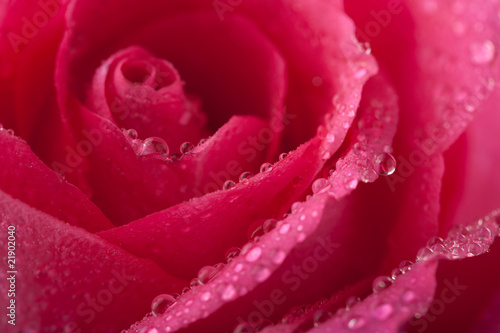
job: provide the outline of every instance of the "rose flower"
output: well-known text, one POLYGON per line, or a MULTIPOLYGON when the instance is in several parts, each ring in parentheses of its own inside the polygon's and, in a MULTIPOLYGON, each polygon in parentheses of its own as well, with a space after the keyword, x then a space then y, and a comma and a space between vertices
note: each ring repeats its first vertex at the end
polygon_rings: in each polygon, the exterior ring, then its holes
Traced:
POLYGON ((500 2, 495 0, 355 0, 342 2, 338 0, 22 0, 1 2, 0 77, 0 220, 2 260, 1 332, 416 332, 498 332, 500 325, 500 254, 498 218, 500 203, 500 143, 496 137, 500 124, 499 51, 500 37, 500 2))

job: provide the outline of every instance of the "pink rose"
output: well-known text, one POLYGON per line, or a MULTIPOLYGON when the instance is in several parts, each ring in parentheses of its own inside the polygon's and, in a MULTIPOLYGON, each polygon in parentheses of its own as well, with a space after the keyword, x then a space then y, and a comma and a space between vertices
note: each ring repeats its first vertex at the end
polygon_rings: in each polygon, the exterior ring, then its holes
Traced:
POLYGON ((496 83, 499 78, 500 4, 497 0, 448 1, 384 0, 369 1, 303 0, 150 0, 146 1, 21 0, 1 3, 0 82, 0 157, 0 192, 2 268, 2 332, 256 332, 493 332, 499 329, 500 294, 499 243, 494 241, 499 234, 500 180, 497 170, 500 154, 498 139, 500 91, 496 83))

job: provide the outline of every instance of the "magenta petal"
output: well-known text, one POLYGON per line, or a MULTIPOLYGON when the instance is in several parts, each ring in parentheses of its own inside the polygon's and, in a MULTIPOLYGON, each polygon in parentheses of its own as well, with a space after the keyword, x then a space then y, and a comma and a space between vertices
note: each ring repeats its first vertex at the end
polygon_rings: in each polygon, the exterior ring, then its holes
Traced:
MULTIPOLYGON (((500 115, 498 111, 498 105, 500 105, 500 86, 497 85, 491 96, 479 108, 477 116, 470 124, 465 132, 450 148, 444 155, 446 172, 443 181, 443 192, 441 196, 443 205, 441 233, 445 234, 453 224, 464 224, 483 215, 485 211, 490 211, 500 206, 500 175, 498 171, 498 164, 500 160, 500 141, 493 138, 500 125, 500 115)), ((497 67, 498 77, 500 77, 500 63, 497 67)))
POLYGON ((64 180, 63 178, 40 161, 25 142, 15 136, 8 134, 6 129, 0 129, 0 161, 0 189, 15 198, 60 220, 94 233, 114 227, 97 207, 78 189, 64 180))
MULTIPOLYGON (((48 332, 54 330, 60 332, 80 329, 86 332, 116 332, 128 326, 150 311, 151 300, 159 293, 170 293, 181 289, 186 282, 165 274, 159 267, 149 261, 139 259, 83 230, 66 224, 19 201, 0 191, 0 209, 2 213, 1 229, 7 236, 7 231, 15 227, 16 256, 14 266, 10 268, 18 273, 7 273, 5 268, 0 274, 2 281, 14 274, 16 278, 16 308, 17 314, 16 329, 24 331, 48 332)), ((2 251, 7 254, 7 242, 2 240, 2 251)))
MULTIPOLYGON (((247 229, 256 220, 282 216, 290 206, 303 192, 321 167, 319 153, 319 140, 315 139, 300 147, 285 159, 275 164, 270 171, 256 175, 247 182, 237 184, 234 188, 205 195, 114 229, 99 235, 105 239, 120 246, 138 256, 151 259, 168 271, 186 277, 193 277, 202 266, 223 261, 225 253, 230 247, 243 245, 247 240, 247 229)), ((218 160, 206 155, 207 160, 214 164, 218 160)), ((220 181, 215 178, 213 183, 220 181)))
POLYGON ((166 141, 171 147, 180 147, 183 142, 197 142, 209 136, 208 130, 204 128, 206 116, 200 109, 200 101, 187 95, 181 78, 174 66, 165 60, 159 59, 140 47, 132 46, 116 53, 105 61, 97 70, 92 81, 92 87, 87 95, 86 100, 92 111, 111 121, 121 128, 134 129, 141 138, 152 137, 159 137, 166 141))
POLYGON ((255 169, 262 162, 264 153, 256 150, 253 161, 247 161, 248 155, 240 153, 240 145, 251 137, 256 136, 265 125, 264 121, 250 116, 233 118, 209 140, 194 150, 192 155, 187 155, 178 160, 170 161, 136 155, 131 144, 125 134, 107 120, 81 106, 84 123, 84 137, 81 142, 92 140, 94 144, 87 160, 89 166, 88 179, 93 191, 92 199, 110 219, 116 225, 121 225, 202 194, 211 192, 221 187, 226 175, 237 178, 245 165, 255 169), (219 173, 223 174, 221 179, 217 178, 219 173))
POLYGON ((492 78, 499 46, 498 33, 498 3, 492 0, 486 1, 468 1, 458 5, 453 1, 426 2, 422 1, 408 1, 398 2, 383 0, 375 2, 373 6, 365 6, 358 1, 346 1, 347 13, 352 16, 358 27, 358 33, 363 40, 371 43, 374 55, 389 68, 392 77, 399 91, 403 113, 401 125, 409 144, 416 148, 425 149, 429 155, 438 152, 442 152, 454 142, 474 117, 477 107, 492 90, 494 82, 492 78))
MULTIPOLYGON (((232 328, 239 321, 252 321, 256 306, 273 306, 265 316, 271 320, 277 320, 290 306, 301 304, 340 289, 347 283, 354 283, 367 274, 373 273, 379 261, 366 260, 367 251, 374 252, 368 245, 358 246, 361 231, 373 237, 373 233, 364 226, 353 212, 356 201, 347 195, 356 187, 347 187, 348 191, 337 192, 338 181, 347 178, 361 180, 363 176, 355 162, 369 160, 383 151, 383 147, 390 145, 395 130, 398 110, 394 93, 383 76, 376 76, 368 82, 359 117, 373 117, 376 110, 370 107, 369 100, 379 101, 386 107, 378 111, 392 120, 383 125, 382 137, 369 122, 362 130, 356 130, 354 136, 362 131, 366 141, 372 143, 365 147, 364 157, 359 157, 354 148, 354 139, 345 158, 345 166, 338 168, 331 176, 332 188, 319 191, 308 202, 295 204, 294 212, 256 242, 251 242, 244 246, 241 255, 226 265, 219 274, 205 285, 197 287, 180 298, 161 319, 146 319, 140 327, 161 326, 167 319, 169 330, 196 331, 206 327, 216 327, 221 330, 232 328), (186 306, 190 307, 189 315, 184 315, 181 310, 186 306), (296 263, 307 265, 305 272, 296 263), (276 300, 270 305, 269 296, 276 300), (302 283, 306 278, 308 283, 302 283)), ((298 162, 306 160, 304 152, 300 148, 274 167, 270 173, 276 172, 272 177, 262 178, 256 183, 242 187, 247 192, 254 187, 260 186, 263 193, 253 198, 269 201, 266 197, 279 183, 270 188, 260 185, 266 181, 275 181, 286 172, 294 169, 305 170, 298 162)), ((104 238, 113 237, 112 241, 118 244, 127 243, 126 248, 133 246, 135 251, 139 250, 139 245, 133 245, 132 229, 127 232, 115 232, 124 227, 101 233, 104 238)), ((210 244, 224 241, 222 237, 207 243, 195 242, 198 255, 189 260, 196 260, 210 244)), ((133 229, 136 233, 153 227, 153 220, 146 225, 133 229)), ((166 257, 172 262, 178 254, 169 249, 166 257)), ((192 235, 199 229, 200 234, 204 234, 204 223, 190 231, 192 235)), ((211 226, 220 225, 222 219, 215 215, 211 226)), ((227 204, 223 208, 238 215, 238 211, 227 204)), ((234 221, 225 213, 226 224, 234 221)), ((178 217, 185 216, 191 210, 185 209, 185 214, 179 213, 178 217)), ((193 209, 200 206, 192 200, 193 209)), ((166 216, 155 220, 169 220, 166 216)), ((144 237, 140 244, 148 244, 144 237)), ((173 237, 171 243, 179 241, 173 237)))

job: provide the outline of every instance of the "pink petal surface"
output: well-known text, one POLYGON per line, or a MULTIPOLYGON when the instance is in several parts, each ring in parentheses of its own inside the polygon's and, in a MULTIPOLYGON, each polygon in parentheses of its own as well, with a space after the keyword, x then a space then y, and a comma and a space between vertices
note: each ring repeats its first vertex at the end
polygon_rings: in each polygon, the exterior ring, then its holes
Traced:
MULTIPOLYGON (((319 68, 324 74, 322 88, 318 90, 311 82, 316 77, 310 73, 296 73, 296 69, 288 71, 287 76, 294 75, 293 82, 299 81, 308 90, 293 95, 314 95, 293 106, 288 104, 286 108, 302 109, 302 123, 321 123, 324 115, 329 115, 320 135, 324 142, 321 152, 326 159, 338 149, 353 118, 360 95, 360 89, 365 80, 377 70, 373 59, 358 48, 352 39, 352 24, 339 10, 339 4, 331 5, 320 1, 309 9, 309 3, 296 13, 291 10, 291 4, 287 1, 273 5, 263 5, 259 1, 242 4, 241 10, 254 22, 236 15, 220 22, 215 11, 203 12, 207 5, 194 1, 181 4, 167 3, 153 3, 146 9, 141 6, 136 11, 130 10, 133 16, 122 21, 116 17, 111 20, 105 33, 95 31, 95 27, 88 26, 88 16, 95 18, 94 3, 77 1, 67 18, 71 28, 65 36, 59 56, 56 79, 64 119, 81 124, 80 116, 70 119, 69 114, 77 115, 72 104, 70 95, 74 93, 83 101, 86 89, 80 82, 90 82, 88 75, 98 67, 98 63, 115 51, 107 50, 116 47, 107 42, 112 39, 126 48, 128 42, 134 42, 153 50, 156 56, 164 56, 178 68, 182 78, 186 78, 188 91, 191 89, 202 97, 204 110, 209 112, 208 119, 220 120, 235 112, 265 115, 271 123, 269 127, 274 131, 273 122, 281 120, 279 132, 283 130, 288 131, 298 114, 283 114, 281 98, 284 92, 282 68, 273 53, 285 57, 282 49, 286 51, 286 61, 298 66, 298 60, 312 59, 316 65, 310 69, 319 68), (206 46, 203 50, 213 66, 205 66, 201 76, 196 63, 178 50, 190 50, 189 38, 178 39, 171 28, 161 33, 169 35, 172 43, 161 46, 152 34, 141 34, 156 24, 172 25, 187 24, 181 20, 164 18, 149 26, 145 24, 145 17, 168 13, 188 11, 199 8, 202 13, 188 14, 210 23, 207 30, 211 32, 221 31, 208 39, 216 41, 233 40, 238 36, 224 27, 236 26, 263 50, 265 57, 258 53, 249 59, 256 58, 258 63, 248 63, 243 67, 237 53, 231 52, 220 57, 220 50, 215 53, 215 48, 206 46), (317 52, 308 51, 314 37, 303 29, 282 30, 282 25, 296 24, 290 18, 302 21, 320 11, 329 13, 329 18, 313 24, 309 29, 330 36, 315 47, 317 52), (235 89, 234 78, 240 79, 249 77, 245 84, 250 84, 251 90, 239 86, 238 91, 245 94, 257 94, 259 98, 231 94, 231 89, 235 89), (126 32, 125 21, 127 26, 136 25, 137 37, 117 38, 126 32), (334 144, 323 139, 328 131, 336 137, 334 144), (342 29, 331 30, 331 23, 337 19, 342 29), (247 72, 254 65, 267 70, 247 72), (216 70, 225 66, 236 69, 229 72, 216 70), (336 41, 349 45, 350 49, 345 51, 336 41), (310 111, 319 113, 313 117, 303 118, 310 111), (278 15, 271 23, 264 18, 278 15), (318 53, 327 64, 318 63, 318 53), (94 49, 90 49, 87 40, 92 42, 94 49), (321 100, 320 106, 310 100, 321 100), (77 45, 74 38, 75 33, 79 36, 77 45), (289 46, 285 39, 295 41, 289 46), (306 53, 296 57, 298 50, 306 53), (256 73, 263 73, 263 77, 255 77, 256 73), (336 103, 331 103, 336 91, 336 103), (67 52, 70 48, 75 50, 71 55, 67 52), (215 95, 212 90, 220 88, 215 95), (240 107, 235 102, 246 104, 240 107), (284 30, 288 36, 282 35, 284 30), (217 96, 218 100, 210 100, 217 96), (292 46, 296 48, 292 53, 292 46)), ((114 206, 106 204, 103 209, 117 224, 121 224, 188 199, 189 195, 177 192, 167 200, 162 200, 162 206, 155 204, 159 199, 153 198, 142 211, 133 214, 117 211, 111 212, 114 206)), ((113 165, 122 166, 118 152, 125 154, 122 148, 114 153, 118 164, 110 163, 108 152, 94 155, 93 165, 106 165, 110 173, 120 174, 121 170, 113 169, 113 165)), ((154 182, 145 180, 156 172, 141 172, 142 183, 159 185, 149 193, 163 193, 167 177, 155 177, 154 182)), ((99 184, 107 178, 100 174, 102 168, 89 167, 85 159, 75 169, 90 170, 91 184, 99 184)), ((121 184, 113 182, 113 186, 99 187, 92 195, 101 204, 113 196, 107 192, 109 188, 120 188, 121 184)), ((207 179, 206 172, 200 164, 185 173, 191 172, 190 179, 207 179)), ((114 12, 117 3, 110 3, 105 6, 99 4, 98 15, 114 12)), ((304 142, 317 127, 307 125, 305 130, 300 132, 300 142, 304 142)), ((253 153, 242 152, 253 163, 257 163, 255 148, 253 153)), ((275 139, 267 158, 280 146, 275 139)), ((96 128, 96 120, 85 120, 86 124, 95 123, 87 129, 96 128)), ((251 171, 252 165, 241 164, 244 171, 251 171)), ((250 139, 232 143, 244 145, 250 139)), ((180 187, 170 183, 171 188, 181 191, 180 187)), ((260 141, 256 146, 258 151, 262 149, 260 141)), ((217 174, 229 170, 213 170, 217 174)), ((130 9, 139 5, 131 2, 130 9)), ((197 54, 195 47, 189 54, 197 54)), ((194 188, 187 182, 188 189, 194 188)), ((77 127, 76 131, 81 132, 82 128, 77 127)), ((101 145, 94 150, 102 150, 101 145)), ((185 27, 188 33, 192 28, 185 27)), ((229 50, 235 48, 229 44, 229 50)), ((248 49, 249 54, 256 53, 248 49)), ((239 41, 235 40, 236 45, 240 45, 239 41)), ((203 188, 208 184, 201 184, 203 188)), ((208 192, 202 189, 201 193, 208 192)))
MULTIPOLYGON (((443 190, 442 197, 443 207, 441 233, 446 233, 453 224, 463 224, 467 221, 477 218, 483 215, 485 211, 490 211, 500 206, 500 176, 497 170, 500 159, 500 149, 499 142, 493 138, 500 125, 500 115, 498 111, 498 105, 500 105, 500 86, 497 85, 491 96, 479 108, 477 116, 471 123, 463 135, 450 148, 444 155, 446 172, 443 181, 443 190)), ((500 76, 500 65, 497 65, 498 78, 500 76)))
POLYGON ((265 121, 249 116, 235 116, 212 137, 193 151, 194 155, 185 155, 179 160, 170 161, 144 156, 137 156, 125 134, 106 120, 82 107, 83 122, 87 138, 79 142, 90 142, 91 138, 95 144, 91 149, 86 161, 80 157, 81 163, 88 162, 88 181, 93 190, 92 201, 96 203, 115 225, 121 225, 176 204, 198 195, 221 188, 225 180, 238 177, 244 166, 255 170, 263 161, 264 150, 250 162, 246 160, 249 156, 240 154, 239 146, 249 138, 257 135, 266 125, 265 121), (223 139, 224 145, 219 144, 223 139))
POLYGON ((164 140, 175 150, 185 142, 197 142, 209 136, 208 130, 204 128, 206 121, 206 116, 200 108, 200 101, 186 95, 181 78, 174 66, 166 61, 159 59, 140 47, 129 47, 115 54, 106 60, 97 70, 92 82, 92 87, 87 97, 88 103, 94 112, 111 121, 119 127, 136 130, 141 137, 160 137, 164 140))
POLYGON ((15 198, 60 220, 94 233, 112 228, 112 224, 92 202, 78 189, 67 182, 59 175, 43 164, 24 141, 8 133, 7 129, 0 127, 0 144, 2 148, 0 152, 0 189, 15 198))
MULTIPOLYGON (((353 140, 343 160, 345 166, 336 168, 329 180, 331 184, 318 192, 306 203, 295 205, 294 212, 282 221, 272 230, 254 243, 250 242, 243 248, 241 255, 226 265, 208 284, 197 287, 184 295, 159 318, 146 319, 141 325, 132 328, 131 333, 147 327, 163 327, 168 331, 196 331, 206 327, 216 327, 221 331, 231 329, 239 321, 253 321, 263 311, 267 319, 275 320, 284 314, 290 306, 310 301, 342 288, 347 283, 353 283, 376 270, 379 260, 366 259, 366 255, 377 256, 370 244, 364 242, 364 234, 373 238, 373 230, 365 230, 365 220, 353 213, 358 202, 348 195, 357 185, 352 186, 351 180, 359 181, 364 179, 365 168, 360 168, 356 162, 372 161, 390 143, 396 127, 397 107, 394 92, 383 77, 376 77, 368 82, 366 96, 359 117, 373 117, 376 110, 367 101, 383 101, 382 115, 390 116, 391 122, 384 123, 380 134, 369 126, 358 132, 365 135, 366 146, 362 155, 353 148, 357 140, 353 140), (182 312, 187 305, 190 309, 189 315, 182 312), (266 306, 268 310, 262 310, 259 306, 266 306), (296 263, 302 263, 303 270, 296 263), (345 190, 339 193, 340 186, 345 190)), ((295 157, 293 152, 284 162, 295 157)), ((373 181, 379 176, 375 174, 369 181, 373 181)), ((279 168, 279 162, 271 172, 279 168)), ((111 235, 112 231, 100 235, 111 235)))
MULTIPOLYGON (((477 284, 477 271, 470 268, 484 270, 486 265, 495 262, 493 256, 485 253, 491 248, 492 252, 497 253, 498 242, 493 244, 495 238, 498 234, 499 228, 495 218, 498 212, 486 216, 482 219, 450 233, 445 240, 433 238, 429 243, 434 253, 427 248, 423 253, 427 256, 420 254, 415 264, 405 264, 401 270, 397 269, 398 275, 382 288, 374 286, 374 293, 358 303, 348 303, 345 308, 338 311, 333 315, 325 313, 331 309, 331 301, 322 301, 323 306, 312 307, 302 317, 303 322, 308 317, 315 317, 314 328, 309 332, 423 332, 444 331, 463 332, 467 331, 464 324, 469 325, 475 321, 471 317, 471 304, 480 299, 485 299, 476 292, 485 293, 486 286, 498 285, 498 274, 492 274, 487 281, 493 283, 477 284), (479 247, 471 250, 471 244, 479 247), (489 233, 484 233, 487 227, 489 233)), ((296 332, 297 323, 292 324, 281 324, 268 328, 263 332, 296 332)))
POLYGON ((407 132, 408 144, 428 155, 443 151, 453 143, 473 118, 478 105, 490 93, 494 83, 492 78, 497 60, 495 49, 499 47, 497 11, 499 6, 497 1, 471 1, 460 3, 453 1, 407 1, 399 2, 382 0, 376 2, 370 8, 351 1, 346 2, 347 13, 353 18, 357 25, 360 38, 371 43, 373 52, 379 61, 386 64, 398 88, 403 112, 401 124, 403 132, 407 132))
MULTIPOLYGON (((60 332, 81 330, 87 332, 116 331, 131 324, 149 311, 151 300, 159 293, 172 292, 183 287, 186 282, 165 274, 159 267, 147 260, 139 259, 83 230, 66 224, 19 201, 0 191, 0 208, 2 212, 1 229, 7 236, 8 226, 15 226, 15 261, 13 269, 17 273, 8 273, 4 268, 0 274, 3 281, 12 274, 16 276, 16 307, 17 319, 15 328, 24 331, 49 332, 53 330, 60 332)), ((6 308, 8 303, 6 284, 2 284, 2 306, 6 308)), ((4 237, 0 242, 3 253, 7 254, 7 238, 4 237)), ((2 316, 1 325, 3 331, 7 330, 7 316, 2 316)))
MULTIPOLYGON (((0 114, 0 122, 7 128, 13 129, 17 135, 25 139, 38 157, 48 164, 63 156, 65 146, 71 142, 65 129, 62 124, 57 106, 53 81, 56 54, 57 48, 63 32, 63 15, 67 1, 46 1, 25 0, 12 3, 3 3, 5 18, 2 22, 0 37, 0 91, 2 103, 0 114), (38 19, 35 26, 34 16, 38 19)), ((75 183, 81 182, 79 178, 75 177, 75 183)))

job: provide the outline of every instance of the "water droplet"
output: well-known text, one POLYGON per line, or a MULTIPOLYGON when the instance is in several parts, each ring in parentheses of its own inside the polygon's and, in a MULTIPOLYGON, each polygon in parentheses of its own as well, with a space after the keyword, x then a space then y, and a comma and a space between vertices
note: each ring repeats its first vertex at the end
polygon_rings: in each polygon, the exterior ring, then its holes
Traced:
POLYGON ((223 190, 228 190, 234 187, 236 184, 235 182, 231 180, 227 180, 223 185, 223 190))
POLYGON ((346 323, 347 328, 354 330, 363 327, 365 324, 365 319, 361 318, 363 317, 356 316, 351 318, 350 318, 346 321, 347 325, 346 323))
POLYGON ((327 151, 322 155, 322 159, 326 161, 327 160, 331 157, 331 153, 327 151))
POLYGON ((152 312, 154 316, 157 316, 162 314, 166 312, 166 311, 171 305, 175 303, 176 299, 172 296, 167 294, 161 294, 154 298, 151 305, 152 312))
POLYGON ((277 221, 276 219, 267 219, 263 224, 263 229, 264 233, 267 233, 274 229, 276 227, 277 221))
POLYGON ((206 301, 210 300, 211 296, 211 293, 209 291, 205 291, 207 292, 202 293, 200 298, 201 298, 202 301, 206 301))
POLYGON ((429 248, 428 247, 424 247, 420 249, 417 254, 417 260, 420 261, 424 261, 428 259, 433 255, 433 251, 429 248))
POLYGON ((259 259, 262 253, 262 248, 258 246, 257 246, 252 249, 245 255, 245 259, 249 262, 253 262, 259 259))
POLYGON ((358 180, 356 179, 354 179, 346 178, 345 183, 344 182, 346 189, 354 189, 356 188, 358 184, 358 180))
POLYGON ((282 250, 276 249, 272 255, 272 260, 274 263, 279 265, 280 264, 285 260, 286 256, 286 252, 285 252, 282 250))
POLYGON ((250 172, 243 172, 239 177, 239 182, 247 182, 250 178, 254 176, 254 174, 250 172))
POLYGON ((358 297, 354 296, 350 296, 346 301, 346 310, 349 311, 357 304, 362 300, 358 297))
POLYGON ((319 310, 315 312, 313 316, 313 326, 316 327, 320 324, 326 321, 330 318, 331 314, 328 311, 324 310, 319 310))
POLYGON ((324 189, 329 183, 327 179, 325 178, 320 178, 316 180, 315 180, 312 185, 312 191, 313 193, 317 193, 324 189))
POLYGON ((368 72, 366 68, 365 67, 361 67, 357 69, 356 69, 354 73, 354 78, 359 79, 365 77, 368 72))
POLYGON ((212 266, 205 266, 200 269, 198 273, 198 277, 199 281, 203 284, 205 284, 216 274, 217 270, 212 266))
POLYGON ((403 261, 399 264, 399 268, 403 274, 404 274, 411 270, 412 262, 410 261, 403 261))
POLYGON ((473 243, 469 245, 468 250, 468 257, 471 257, 479 255, 483 253, 485 249, 484 250, 482 245, 475 243, 473 243))
POLYGON ((191 152, 195 147, 192 143, 188 142, 184 142, 181 146, 180 148, 180 152, 184 155, 189 154, 191 154, 191 152))
POLYGON ((387 304, 383 304, 379 305, 373 309, 371 314, 374 318, 382 321, 385 320, 391 316, 394 310, 393 306, 391 304, 385 303, 387 304))
POLYGON ((395 280, 401 275, 403 275, 403 272, 398 268, 396 268, 391 271, 391 277, 394 281, 395 280))
POLYGON ((416 295, 414 291, 408 290, 402 295, 402 299, 406 304, 410 303, 414 300, 416 299, 416 295))
POLYGON ((230 262, 240 254, 241 250, 241 249, 237 247, 233 247, 229 249, 226 252, 225 256, 228 263, 230 262))
POLYGON ((388 176, 392 174, 393 174, 396 169, 396 164, 397 164, 395 159, 392 155, 387 153, 383 153, 383 154, 376 156, 374 162, 374 168, 377 173, 384 176, 388 176))
POLYGON ((386 276, 378 276, 373 282, 373 292, 376 293, 380 292, 388 288, 393 282, 393 281, 390 277, 386 276))
POLYGON ((288 155, 287 153, 281 153, 279 156, 279 160, 281 161, 285 159, 288 155))
POLYGON ((191 288, 194 288, 202 284, 202 283, 199 279, 195 278, 191 280, 190 285, 191 288))
POLYGON ((143 143, 138 149, 137 155, 144 156, 160 157, 160 158, 164 159, 168 158, 169 148, 167 144, 163 139, 156 137, 152 137, 145 139, 143 143))
POLYGON ((255 331, 254 327, 249 323, 247 322, 242 322, 236 326, 233 331, 233 333, 254 333, 255 331))
POLYGON ((285 223, 281 225, 279 229, 279 233, 281 234, 285 234, 289 232, 290 228, 290 224, 289 223, 285 223))
POLYGON ((258 266, 254 268, 253 275, 256 281, 258 282, 262 282, 266 280, 271 274, 271 270, 269 268, 261 266, 258 266))
POLYGON ((14 136, 15 134, 14 130, 12 129, 8 129, 6 130, 7 134, 9 134, 10 136, 14 136))
POLYGON ((129 130, 123 129, 122 130, 122 131, 129 140, 137 140, 138 138, 138 134, 136 130, 132 129, 127 129, 129 130))
POLYGON ((472 57, 472 61, 477 64, 485 64, 489 63, 493 60, 495 53, 495 46, 489 39, 481 43, 471 43, 470 49, 472 57))
POLYGON ((328 133, 326 136, 326 141, 329 143, 334 143, 335 141, 335 135, 332 133, 328 133))
POLYGON ((480 227, 477 231, 477 236, 480 241, 488 240, 491 239, 492 234, 489 228, 485 227, 480 227))
POLYGON ((221 294, 221 298, 226 301, 228 301, 235 298, 236 294, 236 291, 233 285, 229 284, 228 285, 224 287, 221 294))
POLYGON ((272 169, 272 164, 270 163, 263 163, 260 168, 260 171, 261 173, 266 172, 270 172, 272 169))

